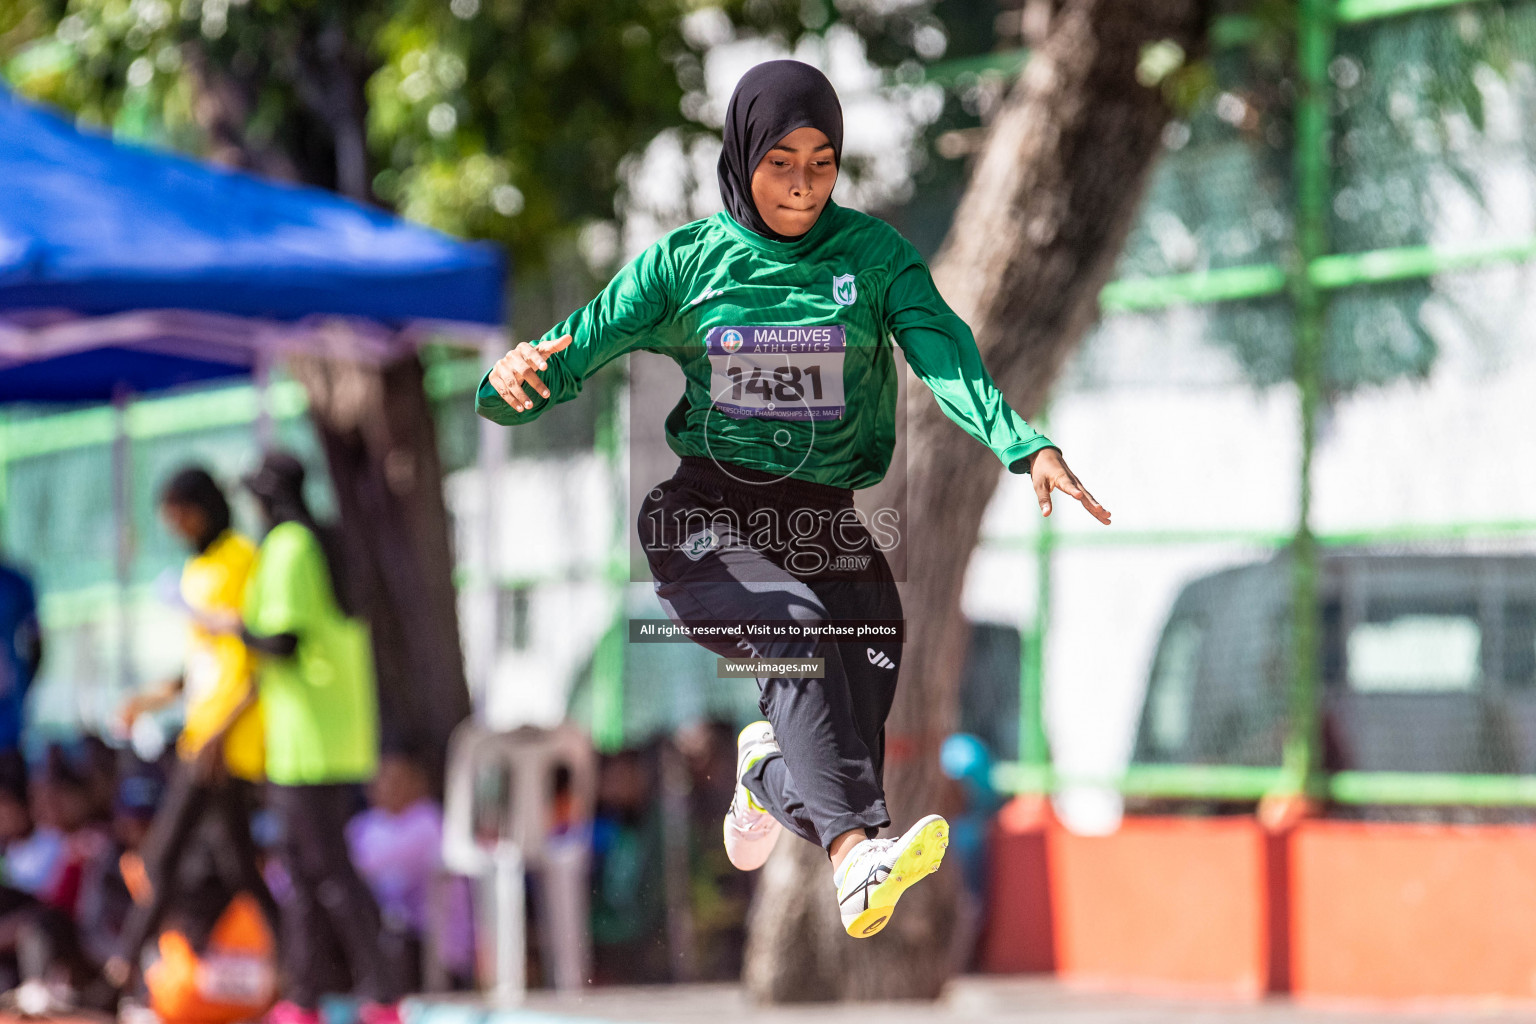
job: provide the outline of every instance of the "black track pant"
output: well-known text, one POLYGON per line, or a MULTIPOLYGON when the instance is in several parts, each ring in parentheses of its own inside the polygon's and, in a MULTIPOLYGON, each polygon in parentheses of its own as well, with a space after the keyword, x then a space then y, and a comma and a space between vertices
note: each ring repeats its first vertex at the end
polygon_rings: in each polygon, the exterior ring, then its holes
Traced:
POLYGON ((269 786, 269 801, 281 824, 280 856, 292 883, 292 895, 283 908, 283 958, 287 990, 284 997, 304 1008, 315 1008, 336 973, 329 957, 338 945, 350 966, 357 994, 372 1002, 393 1002, 402 995, 402 974, 385 946, 379 910, 371 893, 352 865, 344 831, 357 791, 353 785, 269 786))
MULTIPOLYGON (((150 901, 136 906, 126 921, 119 948, 136 965, 141 948, 182 894, 183 861, 190 853, 207 854, 216 866, 220 879, 230 893, 249 892, 258 901, 275 933, 279 922, 279 910, 260 873, 257 850, 249 825, 255 802, 254 784, 228 777, 205 781, 199 778, 193 763, 180 760, 144 845, 143 859, 151 890, 150 901)), ((191 940, 199 947, 207 935, 191 935, 191 940)))
MULTIPOLYGON (((655 579, 655 591, 668 615, 679 624, 796 622, 805 627, 876 620, 895 622, 902 618, 900 599, 886 559, 853 513, 852 492, 696 458, 684 458, 675 476, 652 489, 638 514, 639 535, 655 579)), ((760 760, 743 779, 750 792, 788 830, 826 849, 845 832, 862 829, 870 836, 890 824, 883 793, 884 726, 897 685, 901 645, 893 640, 837 640, 811 636, 765 640, 697 639, 722 657, 825 658, 824 678, 759 678, 760 706, 783 753, 760 760)))

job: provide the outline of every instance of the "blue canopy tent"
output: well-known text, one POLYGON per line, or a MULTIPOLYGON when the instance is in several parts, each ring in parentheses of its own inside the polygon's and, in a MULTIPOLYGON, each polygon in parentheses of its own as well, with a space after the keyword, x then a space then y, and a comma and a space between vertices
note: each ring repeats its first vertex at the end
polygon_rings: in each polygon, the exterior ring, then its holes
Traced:
MULTIPOLYGON (((311 352, 382 364, 406 354, 423 339, 444 337, 484 347, 500 343, 506 263, 496 247, 459 241, 321 190, 271 182, 95 134, 0 88, 0 404, 115 402, 203 382, 265 376, 265 369, 286 353, 311 352)), ((128 444, 121 414, 113 456, 123 681, 131 660, 128 600, 128 444)))
POLYGON ((274 183, 92 134, 0 88, 0 349, 0 402, 108 401, 125 391, 140 394, 196 382, 250 374, 281 351, 304 348, 317 319, 345 321, 369 341, 362 349, 383 356, 421 335, 421 328, 480 337, 502 322, 505 267, 499 249, 459 241, 320 190, 274 183))

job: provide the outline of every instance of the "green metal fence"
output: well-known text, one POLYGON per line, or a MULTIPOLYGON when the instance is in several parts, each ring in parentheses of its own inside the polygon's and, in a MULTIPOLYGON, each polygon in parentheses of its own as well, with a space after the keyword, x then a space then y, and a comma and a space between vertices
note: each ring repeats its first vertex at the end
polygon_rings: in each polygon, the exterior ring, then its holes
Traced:
MULTIPOLYGON (((1536 4, 1487 0, 1299 0, 1285 28, 1225 18, 1211 61, 1228 107, 1248 108, 1242 125, 1226 131, 1210 111, 1195 111, 1176 127, 1181 146, 1193 137, 1198 157, 1166 158, 1116 279, 1100 295, 1106 322, 1192 307, 1227 325, 1239 360, 1257 385, 1288 383, 1297 395, 1294 529, 1289 532, 1185 530, 1066 536, 1051 528, 987 543, 1033 551, 1039 592, 1021 674, 1020 761, 999 766, 997 783, 1014 792, 1054 792, 1078 784, 1113 789, 1125 796, 1220 802, 1249 802, 1271 795, 1302 794, 1343 804, 1508 805, 1536 805, 1536 767, 1510 762, 1508 772, 1327 770, 1323 716, 1326 680, 1324 585, 1320 565, 1328 552, 1358 548, 1440 554, 1536 537, 1536 516, 1484 522, 1384 520, 1379 527, 1320 535, 1315 528, 1315 461, 1321 420, 1330 405, 1396 374, 1428 376, 1416 306, 1437 278, 1536 260, 1536 239, 1502 222, 1497 209, 1484 209, 1460 237, 1435 237, 1425 211, 1448 189, 1437 180, 1472 182, 1487 113, 1478 75, 1490 74, 1527 84, 1536 63, 1536 4), (1290 572, 1283 738, 1273 764, 1139 763, 1105 777, 1077 777, 1056 767, 1047 743, 1045 646, 1052 630, 1052 560, 1081 545, 1143 546, 1225 543, 1284 554, 1290 572), (1197 271, 1163 267, 1147 238, 1169 209, 1196 228, 1226 224, 1257 236, 1230 258, 1211 250, 1197 271), (1251 44, 1264 36, 1288 55, 1281 63, 1254 59, 1251 44), (1372 345, 1388 332, 1394 305, 1407 327, 1384 345, 1398 369, 1372 345)), ((1536 154, 1536 124, 1524 125, 1518 144, 1536 154)), ((1522 722, 1523 704, 1503 717, 1522 722)))

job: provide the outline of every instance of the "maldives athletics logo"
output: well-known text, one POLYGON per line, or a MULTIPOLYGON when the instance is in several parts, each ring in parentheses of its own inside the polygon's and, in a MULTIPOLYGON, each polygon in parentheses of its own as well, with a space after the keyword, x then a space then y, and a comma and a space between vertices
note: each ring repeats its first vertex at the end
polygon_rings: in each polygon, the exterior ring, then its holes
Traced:
POLYGON ((833 276, 833 297, 836 303, 843 306, 851 306, 857 301, 857 290, 855 280, 855 275, 851 274, 833 276))
POLYGON ((721 336, 721 348, 728 354, 733 354, 740 350, 744 341, 742 333, 733 328, 725 331, 721 336))

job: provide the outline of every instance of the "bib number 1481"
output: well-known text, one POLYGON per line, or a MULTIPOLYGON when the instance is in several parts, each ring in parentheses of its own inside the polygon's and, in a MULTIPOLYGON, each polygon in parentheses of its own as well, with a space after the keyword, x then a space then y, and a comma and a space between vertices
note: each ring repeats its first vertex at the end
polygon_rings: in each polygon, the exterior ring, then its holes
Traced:
POLYGON ((815 364, 793 365, 775 367, 766 372, 764 367, 731 365, 725 371, 732 381, 731 398, 740 400, 747 395, 758 395, 763 401, 796 402, 806 398, 816 401, 823 399, 821 367, 815 364))

